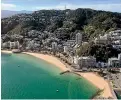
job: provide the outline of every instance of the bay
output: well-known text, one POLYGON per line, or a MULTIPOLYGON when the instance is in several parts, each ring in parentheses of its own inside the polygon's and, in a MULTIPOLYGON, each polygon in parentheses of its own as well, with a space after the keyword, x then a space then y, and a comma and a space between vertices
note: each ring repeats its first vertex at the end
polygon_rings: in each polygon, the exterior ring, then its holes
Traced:
POLYGON ((1 56, 1 95, 2 99, 90 99, 98 90, 95 86, 90 83, 85 79, 81 77, 71 73, 67 73, 62 75, 59 74, 63 71, 59 69, 59 68, 45 61, 29 55, 23 54, 6 54, 2 53, 1 56))

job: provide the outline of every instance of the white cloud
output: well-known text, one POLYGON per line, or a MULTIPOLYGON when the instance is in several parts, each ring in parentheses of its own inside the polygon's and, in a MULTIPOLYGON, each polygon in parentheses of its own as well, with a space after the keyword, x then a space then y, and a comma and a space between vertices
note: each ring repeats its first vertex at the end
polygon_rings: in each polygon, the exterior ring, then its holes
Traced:
POLYGON ((98 10, 103 10, 110 11, 114 11, 121 12, 121 4, 97 4, 95 5, 83 5, 80 7, 85 8, 90 8, 98 10))
POLYGON ((54 6, 44 6, 38 7, 40 6, 32 8, 35 10, 48 9, 46 10, 51 9, 57 9, 64 10, 65 8, 65 4, 66 6, 67 9, 71 9, 84 8, 89 8, 97 10, 104 10, 108 11, 121 12, 121 4, 120 3, 118 4, 94 4, 82 5, 84 4, 80 5, 75 5, 67 3, 61 3, 61 4, 54 6))
POLYGON ((16 6, 15 4, 10 4, 2 3, 1 5, 1 9, 4 10, 13 10, 17 7, 16 6))
POLYGON ((72 6, 74 7, 74 6, 70 4, 68 3, 60 3, 59 5, 53 6, 41 6, 33 7, 34 11, 35 10, 47 9, 45 10, 53 9, 57 9, 64 10, 65 8, 65 4, 66 6, 66 8, 71 9, 72 6))

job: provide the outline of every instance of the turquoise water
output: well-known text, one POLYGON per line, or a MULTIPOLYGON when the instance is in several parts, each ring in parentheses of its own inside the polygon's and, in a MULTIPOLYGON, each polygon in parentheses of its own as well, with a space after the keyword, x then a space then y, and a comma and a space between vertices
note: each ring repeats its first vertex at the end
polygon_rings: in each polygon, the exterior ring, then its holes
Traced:
POLYGON ((35 99, 33 98, 40 99, 88 99, 92 97, 97 91, 98 89, 86 80, 74 74, 65 73, 67 74, 60 75, 61 70, 59 69, 55 66, 51 64, 37 58, 33 57, 29 55, 21 54, 3 54, 2 52, 1 59, 2 64, 1 69, 1 95, 2 99, 35 99), (59 90, 58 92, 55 90, 59 90), (19 68, 18 66, 19 64, 19 68))
POLYGON ((119 100, 121 100, 121 96, 119 92, 120 91, 115 91, 116 95, 119 100))

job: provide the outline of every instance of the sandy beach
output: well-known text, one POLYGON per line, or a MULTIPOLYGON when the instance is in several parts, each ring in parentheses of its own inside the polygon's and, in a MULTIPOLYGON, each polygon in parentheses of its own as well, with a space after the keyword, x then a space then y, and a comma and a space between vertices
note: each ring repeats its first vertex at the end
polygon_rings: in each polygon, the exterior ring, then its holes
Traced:
POLYGON ((79 74, 85 78, 86 79, 97 87, 102 90, 104 90, 101 94, 101 96, 106 98, 111 97, 113 98, 113 94, 112 93, 109 85, 107 81, 105 80, 103 80, 105 79, 101 77, 92 72, 87 72, 89 73, 77 73, 79 74))
MULTIPOLYGON (((112 93, 109 85, 108 82, 101 77, 97 75, 96 74, 91 72, 83 73, 78 72, 78 74, 79 74, 90 82, 98 88, 102 90, 103 88, 104 90, 101 95, 101 96, 106 98, 111 97, 113 97, 113 94, 112 93)), ((53 56, 49 55, 42 54, 36 53, 25 52, 23 53, 28 54, 33 56, 44 60, 55 65, 61 69, 61 70, 65 71, 70 70, 70 69, 66 67, 67 66, 60 61, 60 60, 53 56)), ((2 52, 7 53, 12 53, 9 51, 2 50, 2 52)))
POLYGON ((2 50, 0 51, 3 53, 12 53, 12 51, 2 50))
POLYGON ((38 58, 42 59, 52 64, 53 64, 58 67, 62 70, 65 71, 70 70, 70 69, 66 67, 67 66, 60 61, 60 60, 53 56, 44 54, 35 53, 23 52, 23 53, 34 56, 38 58))

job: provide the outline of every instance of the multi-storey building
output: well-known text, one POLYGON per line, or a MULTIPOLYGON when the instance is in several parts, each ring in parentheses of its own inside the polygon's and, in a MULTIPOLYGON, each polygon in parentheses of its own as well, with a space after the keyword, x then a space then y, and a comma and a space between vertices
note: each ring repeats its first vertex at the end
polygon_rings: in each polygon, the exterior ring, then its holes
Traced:
POLYGON ((82 43, 82 34, 81 33, 77 33, 76 36, 76 43, 77 45, 81 45, 82 43))
POLYGON ((96 65, 96 58, 91 56, 84 56, 80 57, 74 57, 74 64, 79 65, 80 69, 84 68, 95 67, 96 65))
POLYGON ((52 42, 52 50, 55 51, 57 50, 57 42, 52 42))
POLYGON ((94 42, 97 44, 112 44, 113 47, 117 49, 121 49, 121 30, 114 30, 116 31, 111 31, 111 32, 104 34, 106 35, 101 36, 101 35, 97 38, 95 38, 94 42))
POLYGON ((10 49, 19 49, 19 42, 17 41, 15 42, 10 42, 10 49))
POLYGON ((121 67, 121 54, 118 54, 118 58, 114 57, 116 58, 113 57, 108 59, 108 66, 111 67, 121 67))

